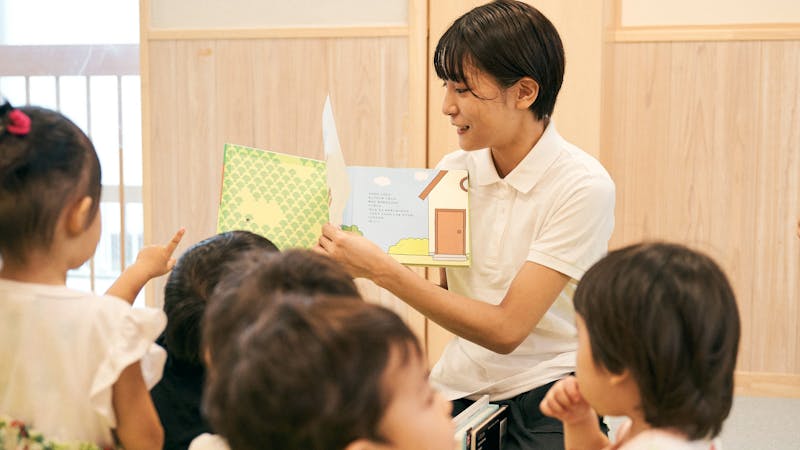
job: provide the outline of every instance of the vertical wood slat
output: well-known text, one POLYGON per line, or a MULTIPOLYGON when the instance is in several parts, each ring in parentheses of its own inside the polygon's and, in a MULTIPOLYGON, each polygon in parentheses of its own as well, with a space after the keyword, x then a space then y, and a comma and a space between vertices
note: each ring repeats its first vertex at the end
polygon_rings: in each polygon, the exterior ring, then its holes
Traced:
POLYGON ((120 271, 124 271, 126 267, 126 215, 125 211, 126 207, 124 172, 123 117, 122 77, 119 74, 116 78, 117 84, 117 103, 118 125, 118 143, 119 179, 118 187, 119 191, 120 238, 120 271))
POLYGON ((615 247, 643 239, 667 239, 686 243, 712 255, 724 267, 736 290, 743 326, 738 371, 797 374, 800 370, 800 339, 796 325, 799 318, 800 289, 798 285, 800 243, 793 234, 800 207, 800 134, 796 128, 800 106, 800 42, 754 42, 615 44, 612 113, 608 126, 613 136, 608 152, 603 151, 603 160, 615 179, 618 191, 617 226, 611 245, 615 247))

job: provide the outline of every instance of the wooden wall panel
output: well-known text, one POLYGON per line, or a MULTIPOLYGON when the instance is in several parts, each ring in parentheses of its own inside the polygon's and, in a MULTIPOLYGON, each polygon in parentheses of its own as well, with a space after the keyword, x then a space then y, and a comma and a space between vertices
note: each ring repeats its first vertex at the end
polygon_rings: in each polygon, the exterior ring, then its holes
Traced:
MULTIPOLYGON (((215 233, 224 143, 229 142, 322 159, 321 113, 326 94, 330 92, 343 151, 349 164, 382 165, 404 167, 425 166, 425 149, 411 149, 408 144, 408 39, 403 37, 374 38, 252 39, 234 40, 157 40, 149 42, 146 82, 150 113, 146 115, 151 137, 146 153, 148 225, 151 234, 157 241, 181 226, 187 227, 187 232, 178 254, 190 245, 215 233)), ((424 322, 418 314, 397 299, 368 282, 358 284, 368 298, 394 309, 410 323, 420 336, 424 336, 424 322)), ((160 305, 164 279, 154 283, 155 303, 160 305)))
POLYGON ((797 129, 800 99, 800 42, 749 42, 642 43, 614 45, 613 72, 604 125, 611 131, 600 157, 617 184, 617 223, 611 246, 615 247, 645 239, 667 239, 684 243, 707 252, 718 260, 729 275, 736 291, 743 323, 739 371, 800 375, 800 333, 796 330, 800 314, 800 241, 793 235, 800 209, 800 133, 797 129))

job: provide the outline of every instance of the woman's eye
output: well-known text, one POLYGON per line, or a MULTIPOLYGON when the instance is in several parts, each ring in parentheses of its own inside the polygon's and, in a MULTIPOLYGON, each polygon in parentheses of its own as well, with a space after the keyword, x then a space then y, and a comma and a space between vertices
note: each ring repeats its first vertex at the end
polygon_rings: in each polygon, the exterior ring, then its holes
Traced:
POLYGON ((469 92, 469 89, 465 88, 457 88, 456 87, 455 92, 459 94, 463 94, 469 92))

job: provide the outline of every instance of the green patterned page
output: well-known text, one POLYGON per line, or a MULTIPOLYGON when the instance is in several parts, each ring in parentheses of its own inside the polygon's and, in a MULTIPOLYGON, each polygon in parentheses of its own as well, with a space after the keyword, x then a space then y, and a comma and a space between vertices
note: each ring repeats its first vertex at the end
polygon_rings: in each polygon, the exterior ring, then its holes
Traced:
POLYGON ((224 153, 222 189, 220 200, 217 231, 246 230, 259 234, 269 239, 281 250, 292 248, 311 248, 316 244, 321 232, 321 226, 329 220, 328 199, 328 190, 326 182, 326 166, 324 161, 310 159, 226 143, 224 153))

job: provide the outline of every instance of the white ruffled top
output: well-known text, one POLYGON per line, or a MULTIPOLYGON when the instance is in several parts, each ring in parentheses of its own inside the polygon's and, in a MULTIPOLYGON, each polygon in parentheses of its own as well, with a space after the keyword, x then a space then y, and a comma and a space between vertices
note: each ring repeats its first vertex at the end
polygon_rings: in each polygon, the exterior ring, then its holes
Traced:
POLYGON ((112 404, 112 388, 122 371, 133 362, 140 361, 145 382, 149 389, 160 380, 166 358, 165 350, 153 343, 166 325, 166 317, 160 309, 134 308, 120 298, 90 294, 63 287, 0 280, 0 413, 22 421, 52 440, 93 442, 101 446, 113 445, 112 429, 116 427, 116 418, 112 404))

